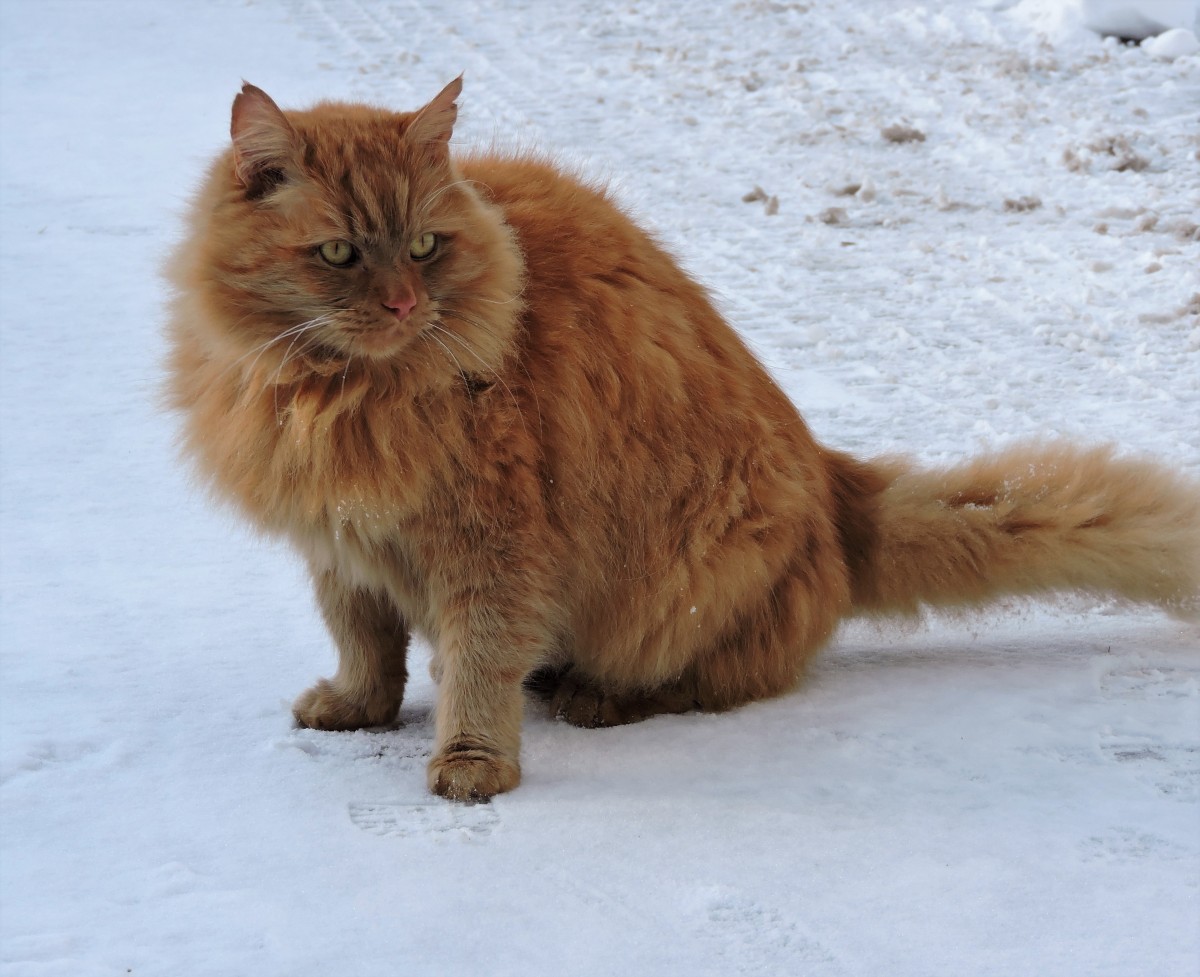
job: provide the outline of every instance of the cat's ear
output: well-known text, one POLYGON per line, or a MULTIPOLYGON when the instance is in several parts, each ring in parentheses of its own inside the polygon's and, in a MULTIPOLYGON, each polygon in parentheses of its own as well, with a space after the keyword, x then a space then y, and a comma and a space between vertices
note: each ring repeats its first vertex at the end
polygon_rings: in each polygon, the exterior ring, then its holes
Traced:
POLYGON ((405 136, 411 144, 427 146, 436 150, 443 150, 449 142, 457 115, 456 101, 462 90, 462 74, 450 83, 430 102, 418 111, 409 124, 405 136))
POLYGON ((234 147, 235 173, 238 180, 252 196, 259 195, 284 178, 284 172, 296 155, 298 140, 296 134, 277 105, 265 92, 253 85, 245 83, 233 102, 231 124, 231 135, 234 147))

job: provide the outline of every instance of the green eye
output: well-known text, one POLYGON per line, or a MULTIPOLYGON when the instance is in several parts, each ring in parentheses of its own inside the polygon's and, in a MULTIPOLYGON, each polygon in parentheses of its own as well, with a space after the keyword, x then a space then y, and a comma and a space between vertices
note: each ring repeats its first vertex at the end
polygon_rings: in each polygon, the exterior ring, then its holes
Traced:
POLYGON ((356 258, 356 252, 353 246, 349 242, 342 240, 336 240, 323 243, 318 249, 322 258, 331 265, 338 267, 345 266, 351 263, 356 258))
POLYGON ((438 238, 434 233, 428 232, 413 240, 410 244, 410 256, 417 261, 424 260, 432 256, 436 249, 438 244, 438 238))

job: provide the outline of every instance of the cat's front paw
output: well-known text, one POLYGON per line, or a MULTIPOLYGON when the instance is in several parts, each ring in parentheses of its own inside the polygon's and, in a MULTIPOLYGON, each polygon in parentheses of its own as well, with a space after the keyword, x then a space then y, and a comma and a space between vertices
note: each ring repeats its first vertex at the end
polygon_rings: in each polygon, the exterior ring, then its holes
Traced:
POLYGON ((433 757, 428 768, 428 785, 433 793, 458 801, 486 801, 496 794, 516 788, 520 780, 520 767, 517 761, 488 748, 461 744, 452 744, 433 757))
POLYGON ((314 686, 298 697, 293 706, 293 714, 298 724, 304 727, 321 730, 350 730, 387 724, 394 719, 399 703, 382 696, 367 696, 349 693, 328 680, 322 679, 314 686))

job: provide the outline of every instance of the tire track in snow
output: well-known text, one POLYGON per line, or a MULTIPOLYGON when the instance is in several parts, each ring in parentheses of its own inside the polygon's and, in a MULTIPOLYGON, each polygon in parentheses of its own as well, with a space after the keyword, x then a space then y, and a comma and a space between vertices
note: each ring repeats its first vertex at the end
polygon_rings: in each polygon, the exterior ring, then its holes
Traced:
POLYGON ((511 19, 511 11, 501 18, 475 8, 466 18, 472 24, 471 41, 467 41, 461 33, 430 15, 424 4, 385 4, 376 8, 376 21, 385 34, 393 38, 402 34, 410 22, 420 23, 429 36, 437 34, 454 54, 453 59, 461 62, 468 86, 464 105, 486 107, 495 127, 505 127, 520 131, 530 129, 540 139, 541 129, 534 119, 545 114, 534 91, 514 80, 519 73, 511 64, 501 66, 489 53, 489 49, 498 46, 514 55, 522 49, 510 33, 498 42, 492 39, 492 25, 498 21, 511 19))
MULTIPOLYGON (((462 102, 468 114, 482 109, 497 130, 507 128, 516 131, 532 127, 538 101, 533 93, 513 83, 510 74, 496 68, 476 44, 466 41, 451 23, 428 12, 424 5, 416 3, 365 4, 352 0, 291 0, 288 5, 296 22, 325 28, 315 32, 327 37, 359 61, 360 85, 371 98, 398 109, 414 108, 432 96, 450 77, 432 78, 428 69, 412 70, 426 60, 420 50, 437 47, 439 63, 453 63, 468 75, 468 95, 462 102)), ((480 26, 488 19, 480 16, 480 26)))
POLYGON ((348 6, 339 3, 339 17, 330 14, 327 4, 317 0, 291 0, 284 4, 292 19, 308 34, 326 44, 340 48, 342 53, 360 62, 358 70, 363 71, 366 65, 370 63, 371 51, 363 43, 370 44, 360 19, 348 14, 348 6))

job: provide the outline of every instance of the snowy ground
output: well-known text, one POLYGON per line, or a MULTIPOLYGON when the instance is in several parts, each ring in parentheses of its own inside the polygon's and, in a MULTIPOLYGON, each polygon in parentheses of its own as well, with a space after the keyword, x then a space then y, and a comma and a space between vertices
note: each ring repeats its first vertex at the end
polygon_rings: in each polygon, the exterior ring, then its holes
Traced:
POLYGON ((173 420, 158 413, 163 287, 155 275, 201 167, 227 136, 229 102, 245 76, 287 106, 345 96, 413 108, 465 70, 460 143, 540 146, 605 181, 703 278, 827 443, 865 454, 906 449, 934 462, 1032 434, 1118 442, 1200 473, 1200 55, 1172 60, 1088 34, 1047 0, 1020 2, 576 3, 452 1, 227 0, 195 3, 0 0, 1 420, 0 965, 10 977, 386 975, 1187 975, 1200 967, 1200 630, 1153 613, 1086 604, 1010 608, 907 630, 850 625, 798 693, 723 716, 687 715, 609 731, 584 732, 528 712, 522 788, 483 807, 450 806, 424 793, 434 691, 421 666, 395 731, 333 735, 290 728, 289 700, 334 663, 295 560, 210 508, 173 461, 173 420))

